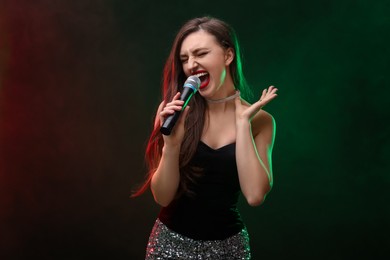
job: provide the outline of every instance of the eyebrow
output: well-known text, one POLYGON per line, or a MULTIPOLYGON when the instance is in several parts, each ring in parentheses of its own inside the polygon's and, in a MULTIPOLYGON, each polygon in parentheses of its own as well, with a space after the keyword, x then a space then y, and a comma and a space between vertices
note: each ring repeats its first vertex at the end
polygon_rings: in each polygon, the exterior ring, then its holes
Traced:
MULTIPOLYGON (((197 48, 192 51, 192 53, 197 53, 201 51, 207 50, 208 52, 209 49, 205 47, 200 47, 202 48, 197 48)), ((181 59, 183 57, 187 57, 187 55, 185 54, 180 54, 181 59)))

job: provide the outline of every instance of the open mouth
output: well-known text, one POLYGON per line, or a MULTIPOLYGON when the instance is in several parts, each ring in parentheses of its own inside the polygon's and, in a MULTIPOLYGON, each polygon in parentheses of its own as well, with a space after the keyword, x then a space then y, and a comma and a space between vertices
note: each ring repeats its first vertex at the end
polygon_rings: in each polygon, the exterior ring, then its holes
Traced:
POLYGON ((202 89, 208 86, 208 85, 210 81, 209 73, 205 71, 199 71, 193 74, 193 75, 197 76, 201 81, 201 84, 199 88, 202 89))

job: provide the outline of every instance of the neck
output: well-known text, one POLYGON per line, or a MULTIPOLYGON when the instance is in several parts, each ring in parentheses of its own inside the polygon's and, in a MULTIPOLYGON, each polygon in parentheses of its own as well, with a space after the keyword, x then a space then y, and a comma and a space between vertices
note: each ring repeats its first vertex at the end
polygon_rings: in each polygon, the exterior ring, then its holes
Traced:
POLYGON ((239 96, 240 96, 240 91, 236 90, 234 94, 227 96, 223 98, 217 99, 206 99, 206 100, 209 104, 213 104, 224 103, 228 101, 232 100, 239 96))

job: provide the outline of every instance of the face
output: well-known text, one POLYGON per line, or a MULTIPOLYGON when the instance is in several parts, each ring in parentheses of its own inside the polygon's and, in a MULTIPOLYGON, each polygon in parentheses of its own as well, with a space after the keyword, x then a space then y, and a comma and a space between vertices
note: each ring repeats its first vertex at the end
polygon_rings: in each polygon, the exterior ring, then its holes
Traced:
POLYGON ((180 51, 180 59, 186 76, 195 75, 199 77, 201 81, 201 85, 198 92, 204 96, 212 96, 221 89, 235 88, 234 87, 229 71, 229 66, 232 61, 234 56, 232 50, 222 48, 217 42, 214 36, 202 30, 200 30, 187 36, 182 43, 180 51))

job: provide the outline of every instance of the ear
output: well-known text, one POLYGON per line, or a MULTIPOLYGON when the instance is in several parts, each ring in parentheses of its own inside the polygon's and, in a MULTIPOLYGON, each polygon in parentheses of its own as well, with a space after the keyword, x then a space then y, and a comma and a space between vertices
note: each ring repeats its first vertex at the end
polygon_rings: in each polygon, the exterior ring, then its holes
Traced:
POLYGON ((232 48, 228 48, 225 52, 225 65, 228 66, 230 65, 233 60, 235 55, 233 50, 232 48))

